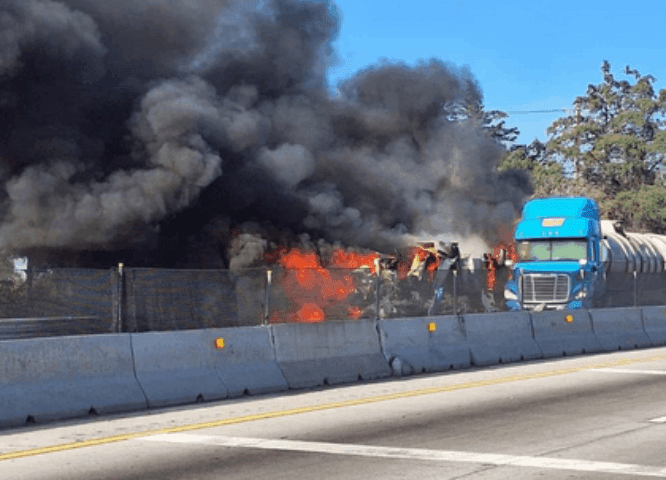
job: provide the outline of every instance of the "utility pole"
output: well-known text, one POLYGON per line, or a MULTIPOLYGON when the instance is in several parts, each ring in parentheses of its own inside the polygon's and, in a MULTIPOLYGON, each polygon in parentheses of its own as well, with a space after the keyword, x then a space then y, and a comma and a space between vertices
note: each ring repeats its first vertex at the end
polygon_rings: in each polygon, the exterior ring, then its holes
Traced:
MULTIPOLYGON (((575 165, 574 172, 574 180, 577 181, 579 180, 581 173, 582 165, 582 161, 579 148, 580 148, 579 139, 578 133, 576 131, 575 136, 576 157, 574 160, 575 165)), ((575 124, 574 129, 575 131, 581 123, 581 110, 580 103, 576 102, 575 124)))

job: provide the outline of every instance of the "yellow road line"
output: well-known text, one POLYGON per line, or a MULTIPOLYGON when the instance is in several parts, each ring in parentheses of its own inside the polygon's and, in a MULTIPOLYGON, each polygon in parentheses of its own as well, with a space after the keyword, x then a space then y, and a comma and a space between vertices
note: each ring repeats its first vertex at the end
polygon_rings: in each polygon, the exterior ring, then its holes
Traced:
POLYGON ((586 370, 643 363, 653 361, 666 360, 666 355, 660 355, 646 358, 632 359, 621 359, 615 361, 528 374, 507 376, 494 379, 483 380, 380 395, 371 397, 270 412, 174 427, 147 430, 139 432, 109 436, 78 442, 69 443, 33 449, 0 454, 0 461, 20 458, 37 455, 119 442, 154 435, 190 431, 260 420, 268 419, 338 408, 406 398, 430 394, 446 392, 532 379, 542 378, 579 372, 586 370))

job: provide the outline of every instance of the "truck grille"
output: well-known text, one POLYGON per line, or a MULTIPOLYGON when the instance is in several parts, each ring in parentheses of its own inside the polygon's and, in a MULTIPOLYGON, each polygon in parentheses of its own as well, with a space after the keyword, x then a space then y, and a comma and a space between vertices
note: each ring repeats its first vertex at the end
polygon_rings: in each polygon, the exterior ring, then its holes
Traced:
POLYGON ((550 302, 548 301, 562 302, 567 301, 570 289, 569 284, 569 276, 562 274, 525 274, 523 277, 523 302, 550 302))

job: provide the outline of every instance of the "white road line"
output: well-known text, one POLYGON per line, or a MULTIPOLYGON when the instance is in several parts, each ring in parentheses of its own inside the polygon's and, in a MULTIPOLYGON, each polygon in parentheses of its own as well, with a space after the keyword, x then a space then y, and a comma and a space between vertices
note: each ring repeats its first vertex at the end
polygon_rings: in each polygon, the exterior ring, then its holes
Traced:
POLYGON ((645 370, 633 369, 623 369, 603 368, 598 369, 588 369, 583 371, 605 372, 610 373, 631 373, 640 374, 661 375, 666 375, 666 371, 645 370))
POLYGON ((139 438, 133 441, 145 441, 213 445, 229 447, 242 447, 273 450, 307 452, 343 455, 436 461, 474 463, 504 466, 517 466, 550 469, 634 475, 666 478, 666 467, 646 466, 641 465, 555 458, 522 456, 438 450, 370 446, 298 441, 216 436, 179 433, 172 433, 139 438))
POLYGON ((661 417, 655 418, 650 420, 650 422, 659 423, 666 423, 666 415, 665 417, 661 417))

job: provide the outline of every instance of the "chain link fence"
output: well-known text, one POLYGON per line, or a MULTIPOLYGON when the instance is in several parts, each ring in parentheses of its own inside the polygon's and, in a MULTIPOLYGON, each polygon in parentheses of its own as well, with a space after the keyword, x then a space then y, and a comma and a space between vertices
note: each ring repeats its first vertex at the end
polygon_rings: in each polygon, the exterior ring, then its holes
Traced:
MULTIPOLYGON (((506 311, 503 293, 509 272, 506 268, 490 273, 482 262, 477 268, 444 268, 425 272, 420 276, 409 276, 397 270, 385 269, 376 274, 374 269, 302 269, 262 268, 233 271, 226 270, 112 269, 105 270, 77 269, 31 270, 21 277, 14 276, 0 280, 0 339, 44 336, 123 332, 163 331, 260 325, 289 322, 310 323, 333 320, 351 321, 361 318, 393 318, 506 311)), ((613 274, 608 275, 598 308, 658 305, 666 304, 666 273, 613 274)))
POLYGON ((666 304, 666 272, 661 273, 615 273, 607 275, 606 286, 606 290, 599 303, 599 307, 653 306, 666 304))
POLYGON ((29 338, 37 336, 79 335, 116 332, 120 330, 118 322, 119 294, 119 279, 116 270, 73 269, 36 270, 26 273, 4 276, 0 282, 0 338, 29 338))
POLYGON ((283 323, 296 322, 311 323, 327 320, 368 318, 375 316, 377 301, 377 278, 367 269, 354 270, 338 268, 303 268, 285 269, 278 267, 270 270, 270 282, 267 292, 266 313, 265 317, 269 323, 283 323))
POLYGON ((123 307, 121 311, 123 331, 136 332, 231 327, 259 325, 263 323, 266 280, 266 269, 248 269, 238 272, 227 270, 182 270, 160 269, 125 269, 124 275, 123 307))

